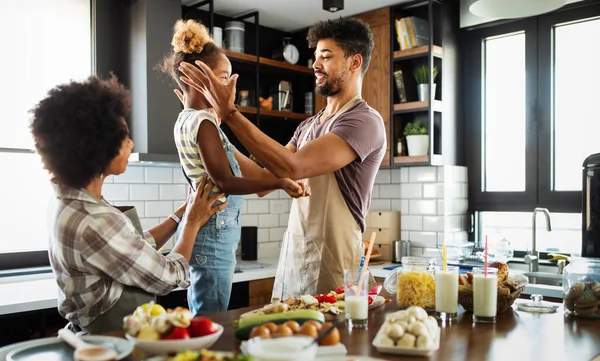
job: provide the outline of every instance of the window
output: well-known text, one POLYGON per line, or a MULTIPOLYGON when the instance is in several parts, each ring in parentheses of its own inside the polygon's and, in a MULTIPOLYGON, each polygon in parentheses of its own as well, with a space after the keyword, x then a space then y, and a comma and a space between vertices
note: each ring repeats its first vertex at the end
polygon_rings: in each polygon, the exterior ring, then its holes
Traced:
POLYGON ((91 0, 30 0, 25 2, 19 1, 0 1, 0 41, 6 53, 0 59, 0 77, 3 81, 2 110, 3 116, 0 122, 0 169, 4 170, 0 181, 0 213, 2 217, 3 240, 0 244, 0 253, 13 259, 10 254, 18 254, 22 258, 28 251, 46 251, 48 242, 46 223, 48 200, 52 193, 47 172, 43 170, 38 156, 33 153, 33 142, 29 132, 30 110, 56 85, 72 80, 83 80, 92 73, 92 45, 91 0))
POLYGON ((558 11, 530 18, 485 25, 464 32, 463 53, 464 98, 466 125, 466 137, 473 151, 467 154, 467 164, 469 168, 469 206, 476 214, 473 238, 477 241, 488 234, 490 241, 502 236, 512 242, 515 249, 523 251, 530 248, 532 222, 531 213, 536 206, 550 209, 554 231, 546 233, 541 215, 538 224, 539 250, 558 251, 572 253, 581 253, 581 167, 585 158, 591 154, 600 152, 600 143, 597 139, 600 129, 596 108, 597 98, 593 84, 600 82, 600 74, 595 70, 600 51, 595 45, 600 35, 600 2, 583 2, 569 5, 558 11))

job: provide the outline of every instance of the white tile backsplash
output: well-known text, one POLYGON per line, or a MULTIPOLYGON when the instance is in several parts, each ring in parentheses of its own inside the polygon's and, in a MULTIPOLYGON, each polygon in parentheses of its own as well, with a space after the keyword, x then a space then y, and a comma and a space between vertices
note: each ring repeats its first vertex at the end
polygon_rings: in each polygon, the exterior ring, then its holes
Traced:
POLYGON ((173 175, 172 168, 168 167, 145 167, 145 183, 165 183, 169 184, 173 183, 173 175))
POLYGON ((423 197, 423 184, 421 183, 403 183, 400 185, 401 193, 401 198, 408 199, 419 199, 423 197))
POLYGON ((389 199, 372 199, 371 204, 370 210, 375 211, 390 211, 391 209, 391 200, 389 199))
POLYGON ((409 213, 417 215, 437 215, 437 200, 409 200, 409 213))
POLYGON ((388 169, 382 169, 378 171, 378 172, 375 179, 375 184, 387 184, 391 183, 391 171, 388 169))
POLYGON ((165 184, 161 184, 159 187, 159 200, 180 200, 184 201, 186 199, 188 188, 186 185, 165 184))
POLYGON ((279 215, 277 214, 260 214, 258 217, 258 226, 262 228, 266 228, 277 227, 279 226, 279 215))
POLYGON ((145 213, 146 217, 167 217, 174 211, 173 202, 171 201, 149 201, 145 203, 145 213))
POLYGON ((146 201, 159 200, 159 186, 156 184, 139 184, 141 185, 130 184, 130 200, 139 200, 146 201))
POLYGON ((135 166, 128 166, 125 172, 122 174, 114 177, 114 183, 127 183, 129 184, 134 183, 144 183, 144 171, 145 167, 135 166))
POLYGON ((105 199, 112 201, 120 201, 129 200, 129 186, 126 184, 116 184, 112 183, 110 184, 104 184, 102 188, 102 194, 105 199))
POLYGON ((279 227, 277 228, 270 228, 269 231, 269 236, 270 242, 281 242, 283 239, 284 234, 287 228, 283 227, 279 227))
POLYGON ((382 198, 401 198, 401 189, 400 184, 392 184, 388 185, 380 185, 379 188, 379 197, 382 198))
POLYGON ((269 200, 270 213, 273 214, 277 214, 288 213, 290 209, 289 201, 284 199, 285 200, 269 200))
POLYGON ((403 214, 401 216, 401 222, 402 230, 411 231, 422 231, 423 229, 423 218, 422 216, 403 214))
POLYGON ((248 212, 252 214, 268 214, 270 210, 269 200, 264 199, 260 199, 258 200, 249 200, 248 203, 248 212))
POLYGON ((409 170, 409 182, 413 183, 416 182, 435 182, 437 178, 437 171, 436 167, 430 166, 426 167, 411 167, 409 170))
POLYGON ((183 173, 183 171, 181 167, 176 167, 172 168, 172 175, 173 183, 176 184, 189 184, 186 179, 183 173))
POLYGON ((241 217, 241 225, 244 226, 253 226, 258 227, 259 225, 259 215, 253 214, 243 214, 241 217))

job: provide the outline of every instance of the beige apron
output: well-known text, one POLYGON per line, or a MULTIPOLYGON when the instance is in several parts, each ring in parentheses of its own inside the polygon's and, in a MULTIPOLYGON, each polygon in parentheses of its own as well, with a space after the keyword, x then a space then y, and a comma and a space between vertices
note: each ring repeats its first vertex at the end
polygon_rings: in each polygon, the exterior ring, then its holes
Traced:
MULTIPOLYGON (((272 297, 282 299, 303 295, 324 294, 344 285, 343 269, 359 269, 362 252, 362 238, 359 226, 350 211, 339 188, 334 172, 310 178, 307 180, 312 196, 293 199, 287 230, 283 239, 272 297)), ((350 100, 330 119, 324 134, 328 133, 335 119, 350 108, 355 101, 360 98, 360 94, 350 100)), ((309 136, 320 120, 316 118, 299 139, 298 150, 305 146, 309 136)))

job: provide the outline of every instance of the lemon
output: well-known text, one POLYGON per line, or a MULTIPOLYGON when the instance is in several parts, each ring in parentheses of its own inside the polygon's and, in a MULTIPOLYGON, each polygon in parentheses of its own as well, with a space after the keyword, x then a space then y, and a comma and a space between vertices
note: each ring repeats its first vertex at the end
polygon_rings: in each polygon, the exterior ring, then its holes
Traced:
POLYGON ((146 303, 140 306, 138 306, 134 312, 134 316, 141 317, 141 318, 152 317, 167 313, 163 306, 162 306, 153 302, 149 302, 151 303, 146 303))
POLYGON ((151 326, 147 326, 142 328, 139 332, 137 336, 138 339, 142 340, 146 340, 150 341, 157 340, 160 338, 160 334, 152 327, 151 326))

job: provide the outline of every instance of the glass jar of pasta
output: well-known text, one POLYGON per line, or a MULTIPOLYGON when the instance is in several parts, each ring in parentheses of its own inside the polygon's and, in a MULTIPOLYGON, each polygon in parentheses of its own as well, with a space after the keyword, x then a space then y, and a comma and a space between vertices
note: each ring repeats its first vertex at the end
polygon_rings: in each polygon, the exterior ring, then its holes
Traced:
POLYGON ((411 306, 418 306, 428 310, 435 310, 435 271, 436 259, 432 257, 408 257, 402 257, 402 266, 393 270, 386 278, 384 282, 384 288, 391 294, 396 294, 397 302, 399 308, 407 308, 411 306))

